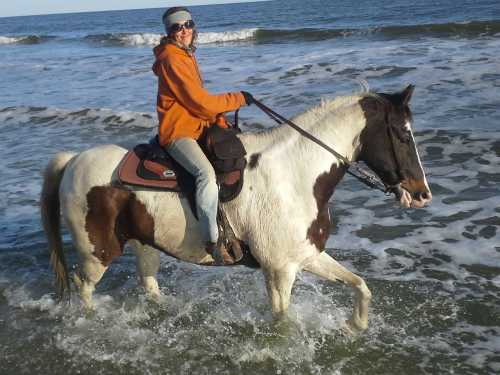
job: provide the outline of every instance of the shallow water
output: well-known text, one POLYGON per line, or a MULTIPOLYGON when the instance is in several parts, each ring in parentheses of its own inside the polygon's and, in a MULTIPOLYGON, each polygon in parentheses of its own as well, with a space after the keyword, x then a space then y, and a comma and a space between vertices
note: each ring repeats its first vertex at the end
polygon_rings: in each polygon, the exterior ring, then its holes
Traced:
MULTIPOLYGON (((0 77, 3 86, 0 101, 0 174, 5 184, 0 185, 0 373, 158 373, 373 374, 492 374, 500 372, 500 167, 499 54, 498 4, 492 1, 464 2, 460 8, 447 1, 410 8, 402 2, 385 2, 375 10, 362 1, 357 10, 343 3, 319 13, 316 0, 307 11, 297 2, 278 2, 192 8, 202 26, 198 56, 210 91, 248 90, 279 112, 291 116, 319 103, 321 99, 359 91, 357 80, 366 79, 374 90, 390 92, 415 82, 417 88, 411 103, 416 138, 434 198, 431 207, 419 210, 399 210, 392 198, 368 190, 346 176, 331 200, 332 225, 327 252, 366 280, 373 294, 369 331, 357 337, 345 337, 341 328, 352 309, 353 294, 345 285, 329 283, 305 273, 300 274, 294 289, 288 322, 273 322, 261 272, 239 267, 226 270, 198 267, 163 257, 159 281, 165 299, 158 304, 147 302, 135 279, 135 261, 130 251, 111 266, 96 291, 96 312, 84 313, 75 297, 70 307, 56 303, 45 239, 39 221, 40 172, 53 154, 63 149, 78 151, 110 141, 129 148, 155 134, 155 80, 150 70, 152 45, 160 38, 159 10, 150 10, 0 19, 0 77)), ((252 107, 241 112, 245 129, 253 130, 274 125, 252 107)), ((63 238, 70 265, 77 261, 67 232, 63 238)))

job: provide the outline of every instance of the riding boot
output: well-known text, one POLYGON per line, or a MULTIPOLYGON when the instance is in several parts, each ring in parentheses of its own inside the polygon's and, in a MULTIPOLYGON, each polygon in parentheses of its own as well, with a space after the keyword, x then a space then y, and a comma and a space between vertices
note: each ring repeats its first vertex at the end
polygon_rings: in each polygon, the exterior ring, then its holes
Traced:
POLYGON ((205 248, 207 252, 214 258, 216 265, 231 265, 235 263, 234 259, 229 253, 225 245, 221 243, 219 244, 212 242, 207 242, 205 248))

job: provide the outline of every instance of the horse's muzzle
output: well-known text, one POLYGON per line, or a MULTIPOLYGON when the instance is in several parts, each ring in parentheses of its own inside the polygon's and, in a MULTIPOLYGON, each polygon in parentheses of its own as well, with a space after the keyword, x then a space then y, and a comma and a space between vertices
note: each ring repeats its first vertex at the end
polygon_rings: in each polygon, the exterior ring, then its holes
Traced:
POLYGON ((426 189, 425 191, 419 191, 413 194, 413 199, 411 203, 411 206, 417 208, 421 208, 428 204, 432 201, 432 194, 430 190, 426 189))
POLYGON ((430 190, 426 186, 421 189, 411 192, 401 183, 392 189, 392 191, 395 195, 397 201, 399 201, 400 205, 405 208, 421 208, 430 203, 432 199, 432 194, 430 190))

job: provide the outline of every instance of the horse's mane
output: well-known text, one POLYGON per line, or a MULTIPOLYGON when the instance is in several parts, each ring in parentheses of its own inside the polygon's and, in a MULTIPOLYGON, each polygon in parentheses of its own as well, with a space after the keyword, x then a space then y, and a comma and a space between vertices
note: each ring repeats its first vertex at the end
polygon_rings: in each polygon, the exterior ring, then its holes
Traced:
POLYGON ((294 118, 309 117, 323 117, 325 113, 331 113, 352 105, 358 102, 361 98, 363 94, 359 95, 339 96, 331 100, 322 99, 319 105, 315 106, 296 116, 294 118))
MULTIPOLYGON (((373 97, 374 99, 383 101, 385 99, 373 92, 363 90, 363 92, 344 96, 338 96, 332 99, 322 99, 320 103, 293 117, 291 120, 305 130, 308 130, 314 124, 328 116, 334 116, 340 119, 346 116, 350 113, 349 109, 354 105, 358 104, 360 100, 366 97, 373 97)), ((253 138, 256 144, 261 144, 265 150, 269 150, 275 147, 280 147, 281 142, 285 143, 296 137, 289 137, 289 131, 295 132, 286 125, 281 125, 276 127, 264 129, 257 132, 246 133, 245 137, 253 138)))

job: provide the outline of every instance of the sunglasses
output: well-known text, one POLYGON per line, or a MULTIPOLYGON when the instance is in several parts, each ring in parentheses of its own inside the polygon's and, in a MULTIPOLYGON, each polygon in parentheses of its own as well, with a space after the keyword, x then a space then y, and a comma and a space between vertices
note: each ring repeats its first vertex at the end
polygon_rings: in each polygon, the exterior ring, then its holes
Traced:
POLYGON ((194 28, 195 26, 195 24, 193 20, 189 20, 184 23, 177 23, 172 25, 170 29, 170 32, 176 33, 180 31, 184 28, 188 30, 190 30, 194 28))

